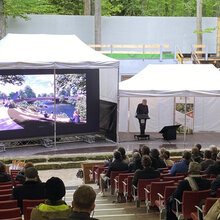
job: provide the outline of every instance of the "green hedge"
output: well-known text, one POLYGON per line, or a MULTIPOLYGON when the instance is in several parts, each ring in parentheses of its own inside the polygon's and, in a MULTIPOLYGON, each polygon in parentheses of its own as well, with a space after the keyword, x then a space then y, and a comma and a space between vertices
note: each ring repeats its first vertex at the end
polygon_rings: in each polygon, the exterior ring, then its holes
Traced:
POLYGON ((65 163, 61 164, 41 164, 34 166, 39 170, 44 170, 59 169, 74 168, 79 168, 81 167, 80 163, 65 163))

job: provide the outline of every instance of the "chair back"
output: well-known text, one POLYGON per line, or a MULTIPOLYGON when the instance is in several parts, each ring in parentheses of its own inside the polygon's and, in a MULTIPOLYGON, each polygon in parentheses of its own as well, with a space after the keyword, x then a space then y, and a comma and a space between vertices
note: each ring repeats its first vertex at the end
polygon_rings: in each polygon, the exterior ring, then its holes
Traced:
POLYGON ((12 188, 10 189, 4 189, 0 190, 0 195, 11 194, 12 194, 12 188))
POLYGON ((6 181, 8 182, 0 182, 0 186, 7 185, 12 185, 12 182, 10 181, 6 181))
POLYGON ((165 177, 171 177, 173 176, 169 173, 161 173, 160 176, 161 180, 162 179, 165 177))
POLYGON ((211 190, 204 190, 202 191, 185 191, 183 192, 182 203, 182 212, 184 216, 185 219, 189 219, 191 218, 191 214, 192 212, 196 212, 196 210, 195 206, 200 204, 201 200, 206 199, 210 194, 211 190))
POLYGON ((0 201, 6 201, 10 199, 11 195, 12 194, 2 194, 4 195, 0 195, 0 201))
POLYGON ((124 179, 125 179, 129 176, 133 174, 131 173, 120 173, 118 176, 118 184, 117 189, 118 187, 118 193, 123 193, 123 185, 122 181, 124 181, 124 179))
POLYGON ((32 209, 35 207, 26 207, 26 210, 24 216, 24 220, 30 220, 31 216, 32 209))
POLYGON ((165 186, 164 193, 164 203, 166 206, 166 202, 168 198, 172 195, 177 188, 178 187, 174 185, 172 186, 165 186))
POLYGON ((12 184, 8 184, 10 185, 0 185, 0 192, 1 190, 12 189, 12 184))
POLYGON ((20 213, 20 208, 14 208, 10 209, 0 209, 0 219, 5 219, 16 218, 21 216, 20 213))
POLYGON ((163 180, 166 181, 172 181, 179 182, 177 181, 182 180, 186 177, 184 176, 172 176, 170 177, 169 175, 168 177, 164 177, 163 180))
POLYGON ((111 188, 115 188, 114 180, 116 176, 120 176, 118 175, 122 173, 126 173, 129 171, 111 171, 110 176, 110 184, 111 188))
POLYGON ((144 188, 146 188, 146 186, 151 184, 153 182, 159 182, 160 180, 160 178, 156 178, 152 179, 139 179, 138 181, 137 190, 137 194, 138 200, 143 201, 141 200, 145 200, 145 193, 144 188))
POLYGON ((182 176, 187 177, 188 175, 188 173, 176 173, 175 176, 182 176))
POLYGON ((10 172, 12 180, 15 180, 17 175, 20 171, 21 170, 12 170, 14 169, 10 170, 10 172))
POLYGON ((163 194, 166 186, 173 186, 174 182, 175 181, 164 181, 166 182, 162 181, 164 182, 151 182, 150 189, 150 198, 151 206, 154 206, 155 205, 155 201, 158 199, 158 195, 157 193, 163 194))
POLYGON ((22 217, 18 217, 14 218, 4 219, 5 220, 22 220, 22 217))
POLYGON ((204 213, 204 217, 208 212, 209 210, 214 204, 218 199, 219 198, 207 198, 205 202, 204 213))
POLYGON ((26 220, 26 217, 24 217, 28 215, 27 211, 27 207, 32 207, 32 208, 37 206, 41 203, 44 203, 45 201, 45 199, 37 200, 30 200, 24 199, 23 202, 23 208, 24 220, 26 220))
POLYGON ((17 208, 18 207, 17 204, 17 200, 10 200, 6 201, 0 201, 0 209, 6 209, 17 208))

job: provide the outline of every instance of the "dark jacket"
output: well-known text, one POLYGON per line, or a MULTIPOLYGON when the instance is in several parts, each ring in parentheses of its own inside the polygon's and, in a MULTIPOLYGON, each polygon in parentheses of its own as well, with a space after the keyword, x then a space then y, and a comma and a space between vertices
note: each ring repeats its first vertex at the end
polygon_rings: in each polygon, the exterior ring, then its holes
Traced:
POLYGON ((201 169, 202 171, 206 170, 209 166, 214 164, 216 162, 214 160, 210 159, 208 160, 203 161, 199 164, 201 165, 201 169))
POLYGON ((201 155, 192 155, 192 160, 195 162, 201 163, 203 161, 201 157, 199 156, 201 155))
POLYGON ((141 102, 140 105, 139 103, 136 111, 136 114, 148 114, 149 113, 148 106, 149 105, 144 106, 144 104, 143 106, 141 102))
POLYGON ((128 169, 128 163, 127 165, 124 161, 120 160, 114 160, 111 164, 110 163, 107 171, 106 176, 110 178, 111 171, 127 171, 128 169))
POLYGON ((25 199, 35 200, 42 199, 46 199, 45 190, 45 185, 46 184, 35 181, 27 181, 21 186, 15 187, 13 190, 12 195, 10 199, 13 200, 17 200, 18 202, 18 208, 19 206, 22 210, 22 200, 25 199))
POLYGON ((25 181, 24 170, 22 170, 16 175, 16 179, 14 180, 18 181, 23 184, 25 181))
POLYGON ((48 219, 51 220, 96 220, 98 219, 92 218, 90 217, 89 213, 81 212, 72 212, 72 214, 67 218, 58 218, 48 219))
POLYGON ((9 174, 5 173, 0 173, 0 182, 6 182, 11 181, 11 176, 9 174))
POLYGON ((140 179, 149 179, 160 178, 160 172, 151 167, 149 168, 145 168, 142 170, 138 170, 135 172, 134 177, 132 183, 133 185, 137 186, 139 178, 140 179))
POLYGON ((216 161, 217 155, 217 153, 213 153, 211 159, 216 161))
POLYGON ((218 175, 215 180, 211 183, 211 197, 216 197, 216 194, 219 187, 220 189, 220 175, 218 175))
MULTIPOLYGON (((189 180, 184 180, 179 183, 177 188, 173 194, 173 198, 175 198, 179 200, 180 201, 182 201, 182 196, 184 191, 192 191, 192 190, 188 181, 189 180)), ((193 178, 195 181, 200 191, 201 190, 206 190, 210 189, 210 181, 206 179, 204 179, 200 177, 193 177, 193 178)))
POLYGON ((164 160, 158 157, 158 158, 151 157, 152 163, 152 165, 151 166, 155 169, 162 168, 166 168, 166 165, 164 161, 162 161, 164 160))
POLYGON ((134 160, 135 161, 129 163, 128 168, 128 172, 133 172, 137 170, 143 170, 143 167, 141 163, 141 159, 138 159, 134 160))
POLYGON ((220 174, 220 161, 216 161, 213 165, 211 165, 206 169, 204 173, 207 174, 208 174, 209 177, 211 174, 217 175, 216 176, 220 174))

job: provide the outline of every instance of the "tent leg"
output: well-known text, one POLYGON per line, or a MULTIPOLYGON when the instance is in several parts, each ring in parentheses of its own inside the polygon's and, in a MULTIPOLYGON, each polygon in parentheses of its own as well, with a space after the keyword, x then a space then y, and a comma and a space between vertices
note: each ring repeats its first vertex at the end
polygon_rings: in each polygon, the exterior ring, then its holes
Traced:
MULTIPOLYGON (((119 110, 120 106, 120 102, 119 89, 119 83, 120 81, 119 76, 120 72, 119 71, 119 67, 118 70, 118 80, 117 95, 117 118, 116 133, 116 140, 117 144, 120 142, 119 137, 120 139, 119 134, 119 114, 120 108, 119 110)), ((100 72, 99 73, 100 75, 100 72)))
POLYGON ((184 111, 184 144, 185 146, 186 138, 186 131, 187 133, 186 126, 186 118, 187 104, 187 97, 185 97, 184 111))
POLYGON ((56 69, 54 69, 54 145, 55 151, 57 146, 56 143, 56 69))
POLYGON ((128 133, 130 130, 130 97, 128 97, 128 133))

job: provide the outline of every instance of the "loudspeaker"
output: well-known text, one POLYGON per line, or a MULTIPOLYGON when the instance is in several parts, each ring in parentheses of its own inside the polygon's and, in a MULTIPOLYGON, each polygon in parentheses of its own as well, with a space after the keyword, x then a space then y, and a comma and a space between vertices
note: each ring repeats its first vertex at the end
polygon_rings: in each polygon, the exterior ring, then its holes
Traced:
POLYGON ((161 133, 162 134, 164 139, 167 140, 175 140, 176 138, 176 133, 177 129, 181 126, 179 125, 173 125, 171 126, 167 126, 163 127, 161 131, 158 133, 161 133))

